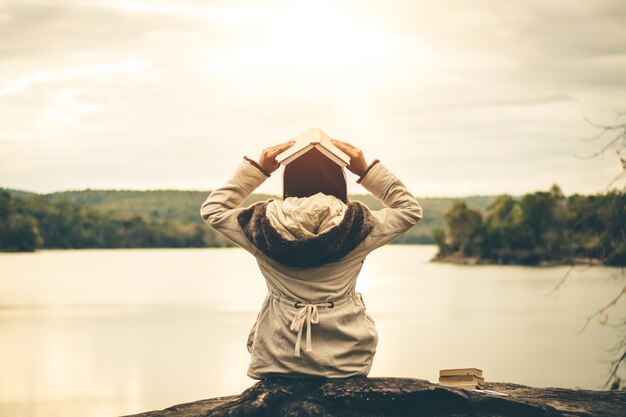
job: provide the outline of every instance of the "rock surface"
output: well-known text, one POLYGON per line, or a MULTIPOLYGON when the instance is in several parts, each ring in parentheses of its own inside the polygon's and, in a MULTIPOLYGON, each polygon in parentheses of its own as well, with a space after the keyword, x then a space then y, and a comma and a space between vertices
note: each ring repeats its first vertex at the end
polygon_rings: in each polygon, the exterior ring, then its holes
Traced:
POLYGON ((482 391, 443 387, 424 380, 405 378, 368 378, 359 377, 343 379, 273 379, 260 381, 239 395, 203 400, 174 406, 163 410, 147 412, 128 417, 187 417, 262 416, 326 417, 377 416, 528 416, 626 416, 626 392, 579 390, 555 388, 536 388, 506 383, 487 383, 482 391))

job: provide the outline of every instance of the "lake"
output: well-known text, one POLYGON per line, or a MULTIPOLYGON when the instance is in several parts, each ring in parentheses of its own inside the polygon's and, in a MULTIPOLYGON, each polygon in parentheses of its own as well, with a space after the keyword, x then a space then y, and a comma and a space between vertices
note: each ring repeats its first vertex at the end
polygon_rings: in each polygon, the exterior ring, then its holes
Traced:
MULTIPOLYGON (((246 338, 266 294, 266 286, 253 257, 240 248, 217 249, 147 249, 43 251, 21 254, 0 254, 0 416, 111 416, 143 412, 210 397, 238 394, 255 382, 246 376, 249 355, 246 349, 246 338)), ((568 267, 466 266, 428 262, 437 250, 431 245, 388 245, 371 253, 365 262, 357 286, 379 331, 379 344, 370 376, 412 377, 436 381, 439 368, 481 367, 487 381, 511 382, 542 387, 549 386, 601 389, 608 371, 609 350, 620 338, 615 328, 600 325, 597 318, 577 337, 586 317, 617 296, 624 281, 611 276, 619 270, 599 267, 574 272, 557 294, 549 295, 568 267)), ((610 310, 608 325, 615 323, 626 314, 623 301, 610 310)))

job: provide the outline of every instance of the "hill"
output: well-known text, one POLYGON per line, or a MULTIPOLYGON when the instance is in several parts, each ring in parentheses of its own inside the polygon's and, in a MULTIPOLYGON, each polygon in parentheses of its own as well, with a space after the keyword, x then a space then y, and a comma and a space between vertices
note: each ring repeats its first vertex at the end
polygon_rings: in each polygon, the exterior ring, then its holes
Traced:
MULTIPOLYGON (((135 190, 92 190, 88 189, 80 191, 66 191, 39 195, 46 201, 56 202, 65 201, 82 206, 88 206, 104 210, 135 215, 140 217, 147 221, 203 224, 199 214, 199 208, 210 192, 206 191, 160 190, 139 191, 135 190)), ((435 228, 443 228, 445 224, 443 218, 444 214, 452 205, 456 198, 440 197, 417 197, 424 211, 424 217, 415 227, 394 241, 394 243, 434 243, 431 232, 435 228)), ((459 198, 466 203, 468 207, 483 211, 495 200, 496 196, 470 196, 459 198)), ((383 207, 382 203, 369 194, 352 194, 348 198, 361 201, 374 211, 383 207)), ((254 193, 242 205, 247 206, 255 202, 271 198, 280 198, 275 195, 254 193)))
MULTIPOLYGON (((204 225, 199 214, 200 206, 211 192, 205 191, 158 190, 141 191, 131 190, 93 190, 69 191, 41 194, 18 190, 0 189, 0 249, 6 251, 26 251, 41 248, 162 247, 231 246, 231 242, 211 228, 204 225)), ((444 226, 443 215, 453 203, 453 198, 417 198, 424 208, 424 217, 416 226, 398 238, 392 243, 433 243, 432 230, 444 226)), ((495 198, 486 196, 474 196, 463 199, 466 204, 477 209, 485 209, 495 198)), ((373 210, 382 209, 382 203, 370 195, 350 195, 351 199, 361 201, 373 210)), ((244 202, 244 206, 276 196, 265 194, 253 194, 244 202)))

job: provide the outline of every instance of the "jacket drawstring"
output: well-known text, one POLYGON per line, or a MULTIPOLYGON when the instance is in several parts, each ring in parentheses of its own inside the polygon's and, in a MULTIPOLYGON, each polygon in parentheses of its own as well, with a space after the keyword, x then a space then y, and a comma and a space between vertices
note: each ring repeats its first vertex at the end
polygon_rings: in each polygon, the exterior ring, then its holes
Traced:
POLYGON ((306 352, 312 351, 311 340, 311 325, 319 323, 319 315, 318 306, 331 308, 334 306, 333 302, 328 302, 320 304, 305 304, 297 302, 293 305, 299 309, 292 322, 290 328, 293 332, 297 330, 298 333, 296 341, 294 355, 300 357, 300 350, 302 331, 305 321, 307 325, 306 344, 306 352))

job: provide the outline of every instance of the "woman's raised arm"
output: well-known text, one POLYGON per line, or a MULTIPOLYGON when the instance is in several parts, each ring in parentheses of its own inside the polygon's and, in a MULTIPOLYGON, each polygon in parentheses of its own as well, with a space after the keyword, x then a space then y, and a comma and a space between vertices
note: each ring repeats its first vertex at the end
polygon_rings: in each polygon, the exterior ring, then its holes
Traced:
POLYGON ((345 142, 333 140, 335 145, 350 156, 351 160, 348 169, 359 176, 357 183, 359 183, 384 204, 385 208, 371 212, 377 221, 373 230, 357 249, 359 254, 366 254, 379 247, 391 241, 415 225, 422 217, 422 207, 401 181, 393 174, 377 159, 368 165, 361 150, 345 142))
POLYGON ((293 141, 284 143, 267 148, 262 151, 261 156, 257 162, 245 156, 232 177, 223 186, 212 191, 200 209, 200 215, 204 221, 235 243, 254 254, 257 250, 246 238, 237 220, 237 216, 242 209, 241 205, 247 197, 267 179, 279 166, 276 156, 284 150, 293 145, 293 141))

